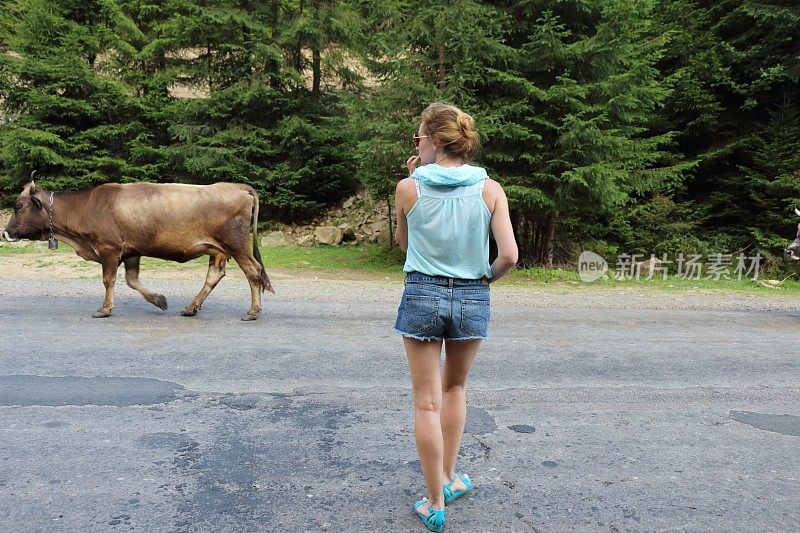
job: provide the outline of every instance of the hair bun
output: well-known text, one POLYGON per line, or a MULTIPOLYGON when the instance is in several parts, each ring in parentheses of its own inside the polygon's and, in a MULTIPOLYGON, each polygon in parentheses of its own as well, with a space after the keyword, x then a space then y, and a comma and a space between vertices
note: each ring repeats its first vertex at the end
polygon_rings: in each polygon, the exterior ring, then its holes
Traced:
POLYGON ((451 105, 442 103, 432 103, 423 112, 421 118, 426 130, 450 156, 466 159, 473 157, 479 151, 479 137, 475 127, 475 122, 472 116, 451 105))
POLYGON ((463 134, 468 137, 471 137, 476 134, 475 129, 474 120, 471 116, 466 113, 459 111, 457 118, 457 122, 461 129, 463 134))

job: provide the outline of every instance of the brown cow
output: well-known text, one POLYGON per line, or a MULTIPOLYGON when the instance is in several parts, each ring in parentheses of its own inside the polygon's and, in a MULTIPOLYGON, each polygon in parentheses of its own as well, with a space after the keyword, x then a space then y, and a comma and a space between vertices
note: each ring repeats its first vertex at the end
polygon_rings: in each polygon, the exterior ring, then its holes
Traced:
POLYGON ((227 260, 233 257, 247 277, 251 290, 251 307, 241 320, 255 320, 261 309, 261 292, 272 289, 257 246, 256 224, 260 202, 253 187, 244 184, 220 183, 204 186, 177 184, 106 184, 87 191, 54 193, 39 188, 31 181, 16 201, 13 214, 3 234, 4 239, 11 241, 22 239, 39 240, 60 239, 71 245, 80 257, 102 264, 105 299, 93 317, 108 317, 114 305, 114 285, 119 265, 124 262, 127 284, 142 294, 147 301, 165 310, 168 303, 163 295, 151 292, 142 286, 138 278, 140 258, 146 256, 182 262, 207 254, 210 258, 205 285, 190 304, 180 313, 185 316, 195 316, 205 299, 224 275, 227 260), (248 234, 252 223, 253 253, 249 251, 248 234))

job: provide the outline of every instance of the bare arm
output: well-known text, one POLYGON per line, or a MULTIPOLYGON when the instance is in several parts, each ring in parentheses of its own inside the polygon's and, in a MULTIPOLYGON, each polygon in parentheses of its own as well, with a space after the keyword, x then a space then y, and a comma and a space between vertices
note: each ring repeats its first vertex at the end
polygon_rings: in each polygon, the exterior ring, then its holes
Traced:
POLYGON ((416 190, 412 178, 406 178, 397 183, 395 197, 395 206, 397 217, 397 222, 395 234, 395 240, 403 251, 407 251, 408 241, 408 230, 406 214, 416 201, 416 190))
POLYGON ((511 222, 507 197, 501 186, 495 182, 492 182, 491 195, 493 202, 491 229, 498 248, 498 255, 491 267, 493 275, 489 282, 492 283, 509 273, 516 264, 518 259, 518 248, 515 239, 511 222))

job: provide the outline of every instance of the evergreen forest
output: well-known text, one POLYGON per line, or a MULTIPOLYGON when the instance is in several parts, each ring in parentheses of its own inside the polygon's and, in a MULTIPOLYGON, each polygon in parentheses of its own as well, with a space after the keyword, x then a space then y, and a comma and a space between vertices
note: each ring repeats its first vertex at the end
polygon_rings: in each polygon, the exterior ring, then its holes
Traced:
POLYGON ((386 202, 405 170, 420 112, 432 101, 451 102, 474 116, 483 143, 477 161, 507 190, 522 265, 549 267, 573 263, 584 248, 606 256, 637 253, 667 257, 679 254, 761 254, 772 269, 791 271, 781 252, 796 232, 800 202, 800 5, 794 0, 383 0, 0 0, 0 203, 9 208, 34 169, 42 186, 56 190, 78 190, 109 182, 249 183, 260 192, 262 221, 304 221, 359 189, 366 188, 377 201, 386 202))

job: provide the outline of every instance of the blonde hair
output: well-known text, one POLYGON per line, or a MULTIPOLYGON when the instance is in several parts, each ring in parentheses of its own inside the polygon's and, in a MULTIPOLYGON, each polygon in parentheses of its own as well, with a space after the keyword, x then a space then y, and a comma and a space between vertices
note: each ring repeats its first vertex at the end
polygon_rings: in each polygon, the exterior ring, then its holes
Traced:
POLYGON ((469 159, 475 156, 480 148, 479 139, 474 120, 471 116, 452 105, 441 103, 432 103, 421 113, 421 121, 426 132, 436 144, 442 148, 447 156, 465 159, 469 159))

